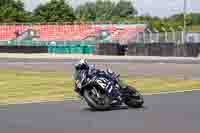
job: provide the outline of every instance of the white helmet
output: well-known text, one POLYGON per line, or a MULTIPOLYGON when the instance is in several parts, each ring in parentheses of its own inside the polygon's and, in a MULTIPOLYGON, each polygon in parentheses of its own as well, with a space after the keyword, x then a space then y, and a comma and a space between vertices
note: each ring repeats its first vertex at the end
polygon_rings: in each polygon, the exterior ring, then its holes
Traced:
POLYGON ((75 65, 76 70, 88 70, 89 68, 89 66, 86 59, 82 59, 76 64, 75 65))

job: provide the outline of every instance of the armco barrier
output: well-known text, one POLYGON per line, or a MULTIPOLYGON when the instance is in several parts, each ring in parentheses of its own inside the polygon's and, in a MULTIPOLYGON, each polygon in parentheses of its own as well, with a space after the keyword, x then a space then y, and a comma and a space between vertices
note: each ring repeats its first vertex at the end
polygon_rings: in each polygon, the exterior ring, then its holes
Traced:
POLYGON ((93 42, 91 41, 38 41, 24 40, 19 42, 15 41, 0 41, 0 45, 2 48, 0 52, 7 52, 7 53, 11 52, 15 53, 15 51, 18 52, 22 53, 34 48, 35 53, 37 51, 39 52, 41 47, 47 49, 46 53, 51 53, 68 54, 92 54, 94 53, 95 45, 96 47, 94 40, 93 42), (20 51, 19 49, 20 47, 20 51))
POLYGON ((147 46, 148 54, 146 55, 153 56, 175 56, 175 49, 176 45, 173 43, 168 43, 162 44, 156 43, 154 44, 153 42, 152 44, 148 44, 147 46))
POLYGON ((60 42, 53 45, 51 42, 51 44, 47 42, 42 42, 34 41, 25 45, 24 44, 16 45, 15 43, 6 41, 0 43, 0 53, 51 53, 72 54, 86 54, 107 55, 125 55, 125 52, 126 53, 131 56, 167 56, 188 57, 196 57, 200 55, 200 43, 189 43, 178 45, 171 43, 136 43, 128 44, 128 48, 125 45, 120 45, 119 43, 115 42, 100 42, 95 45, 86 45, 86 43, 82 43, 78 44, 78 42, 71 42, 71 44, 64 42, 60 42), (4 44, 6 45, 2 45, 7 42, 10 45, 4 44), (128 49, 128 52, 126 50, 128 49), (73 45, 76 44, 78 45, 73 45))
POLYGON ((200 53, 200 43, 187 43, 183 45, 177 45, 173 43, 150 43, 146 44, 142 43, 133 43, 128 45, 128 55, 133 56, 169 56, 186 57, 197 57, 200 53))
POLYGON ((44 46, 0 46, 0 53, 48 53, 48 47, 44 46))
POLYGON ((130 43, 132 44, 128 44, 128 55, 139 56, 148 56, 148 49, 147 45, 146 45, 143 43, 130 43))
POLYGON ((94 52, 94 47, 84 46, 0 46, 0 53, 47 53, 64 54, 93 54, 94 52))
POLYGON ((95 54, 100 55, 120 55, 120 44, 118 43, 111 43, 107 42, 109 43, 103 42, 105 43, 99 43, 96 45, 96 49, 95 54))
POLYGON ((197 57, 200 53, 200 43, 187 43, 185 46, 187 50, 186 54, 187 52, 187 56, 197 57))

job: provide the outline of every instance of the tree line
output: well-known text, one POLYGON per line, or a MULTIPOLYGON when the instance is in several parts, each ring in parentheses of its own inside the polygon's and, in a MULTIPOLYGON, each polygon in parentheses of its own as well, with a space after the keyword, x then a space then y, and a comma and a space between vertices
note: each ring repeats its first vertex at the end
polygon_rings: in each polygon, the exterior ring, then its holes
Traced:
MULTIPOLYGON (((166 29, 170 29, 170 27, 177 29, 179 26, 183 26, 183 14, 178 14, 165 18, 153 17, 149 15, 138 16, 138 12, 131 1, 122 0, 115 2, 108 0, 107 1, 103 0, 98 0, 94 2, 87 2, 75 8, 72 8, 68 1, 64 0, 51 0, 44 4, 39 5, 33 12, 25 11, 24 4, 22 0, 0 0, 0 23, 23 23, 27 22, 32 23, 38 23, 55 22, 59 23, 68 22, 98 22, 103 23, 107 22, 118 23, 136 23, 140 22, 147 23, 150 29, 155 29, 162 30, 162 26, 166 29)), ((200 25, 200 13, 192 13, 187 15, 187 25, 200 25)))

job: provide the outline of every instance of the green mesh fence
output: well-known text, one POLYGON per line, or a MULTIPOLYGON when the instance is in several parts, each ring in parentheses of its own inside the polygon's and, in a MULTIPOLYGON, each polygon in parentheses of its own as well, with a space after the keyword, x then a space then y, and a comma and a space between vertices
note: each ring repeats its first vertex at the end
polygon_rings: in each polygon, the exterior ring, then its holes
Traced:
POLYGON ((91 45, 96 45, 97 42, 93 41, 39 41, 25 40, 19 41, 13 40, 9 40, 11 41, 0 41, 0 45, 9 46, 61 46, 76 45, 86 46, 91 45))
POLYGON ((54 53, 71 54, 92 54, 94 51, 97 42, 85 41, 37 41, 25 40, 18 42, 14 40, 10 40, 12 41, 0 41, 0 46, 44 46, 48 47, 48 53, 54 53))
POLYGON ((68 54, 92 54, 94 52, 95 46, 84 46, 76 45, 73 45, 69 46, 48 46, 48 53, 53 53, 68 54))
POLYGON ((44 46, 48 48, 48 53, 52 53, 67 54, 92 54, 94 53, 96 48, 96 44, 117 43, 115 42, 107 41, 103 40, 105 41, 100 40, 102 41, 39 41, 23 40, 21 41, 11 40, 9 41, 0 41, 0 46, 28 46, 26 47, 33 46, 44 46))

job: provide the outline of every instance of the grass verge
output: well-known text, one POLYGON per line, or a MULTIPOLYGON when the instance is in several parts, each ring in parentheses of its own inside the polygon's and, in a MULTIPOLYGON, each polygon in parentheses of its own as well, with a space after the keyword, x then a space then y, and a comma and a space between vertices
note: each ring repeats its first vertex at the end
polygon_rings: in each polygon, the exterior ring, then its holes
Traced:
MULTIPOLYGON (((72 76, 62 72, 40 72, 24 70, 12 70, 0 69, 0 104, 11 104, 23 102, 51 101, 63 100, 69 97, 74 97, 78 96, 73 92, 73 83, 72 76)), ((156 93, 170 91, 178 91, 192 89, 196 89, 200 88, 200 80, 183 80, 172 78, 162 77, 164 78, 142 77, 122 77, 123 80, 129 84, 136 87, 143 93, 156 93)))

